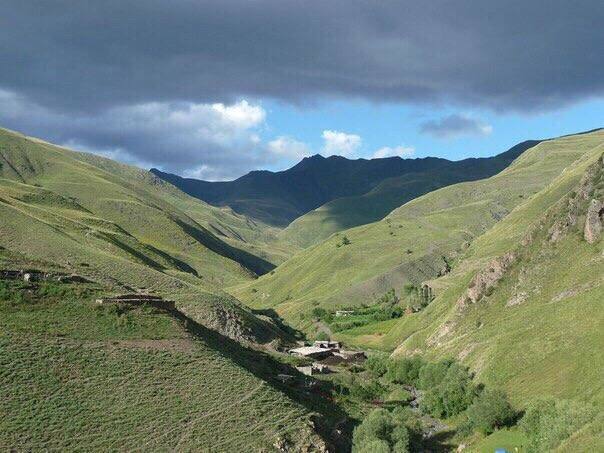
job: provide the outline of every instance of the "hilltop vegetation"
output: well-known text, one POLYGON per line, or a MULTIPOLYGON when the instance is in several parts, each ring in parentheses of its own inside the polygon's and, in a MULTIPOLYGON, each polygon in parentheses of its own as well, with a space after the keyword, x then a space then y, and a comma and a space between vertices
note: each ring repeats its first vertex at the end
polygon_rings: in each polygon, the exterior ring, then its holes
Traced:
POLYGON ((534 139, 521 143, 498 155, 487 158, 474 158, 451 162, 429 169, 408 171, 400 175, 384 179, 372 189, 361 195, 341 197, 329 202, 297 218, 280 233, 279 237, 282 241, 304 247, 316 244, 339 231, 381 220, 396 208, 413 199, 442 187, 460 182, 481 179, 494 175, 509 166, 522 152, 540 143, 534 139))
POLYGON ((228 206, 236 211, 269 224, 287 228, 280 237, 283 243, 304 247, 318 242, 336 231, 378 220, 403 203, 430 191, 457 182, 478 179, 493 175, 510 164, 515 157, 538 142, 526 141, 497 156, 481 159, 467 159, 456 162, 438 158, 404 159, 397 157, 368 160, 364 159, 350 160, 340 156, 324 157, 317 155, 304 159, 292 168, 281 172, 255 171, 229 182, 210 182, 186 178, 152 169, 151 172, 193 196, 217 206, 228 206))
POLYGON ((299 319, 300 314, 311 310, 314 305, 329 309, 367 302, 380 296, 391 288, 400 291, 407 282, 416 285, 447 272, 450 263, 463 253, 473 240, 483 234, 525 201, 551 183, 562 170, 584 155, 596 155, 604 134, 600 131, 543 142, 525 152, 510 166, 497 175, 480 181, 461 183, 429 193, 402 206, 381 221, 337 233, 321 243, 302 251, 270 273, 251 283, 235 287, 232 292, 254 307, 273 307, 294 324, 307 328, 299 319), (344 235, 349 240, 349 245, 337 247, 344 235))
POLYGON ((268 341, 281 335, 273 326, 255 316, 222 290, 225 285, 250 280, 274 267, 269 261, 248 251, 262 244, 269 232, 256 223, 210 206, 190 197, 145 171, 86 153, 78 153, 5 130, 0 130, 0 245, 4 248, 3 259, 7 267, 35 262, 40 270, 58 270, 85 276, 108 287, 113 292, 140 290, 155 292, 176 301, 179 306, 208 327, 216 328, 229 336, 254 341, 268 341))

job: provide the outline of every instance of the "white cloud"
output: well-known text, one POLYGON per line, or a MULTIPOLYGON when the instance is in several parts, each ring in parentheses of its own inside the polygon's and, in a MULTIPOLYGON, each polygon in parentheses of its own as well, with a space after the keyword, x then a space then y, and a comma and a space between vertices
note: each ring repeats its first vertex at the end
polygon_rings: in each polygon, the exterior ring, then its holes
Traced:
POLYGON ((280 136, 268 143, 267 147, 270 152, 278 156, 295 159, 299 159, 308 156, 312 153, 310 147, 306 144, 293 138, 285 136, 280 136))
POLYGON ((266 122, 266 111, 259 105, 244 100, 232 104, 177 102, 154 102, 119 106, 86 114, 81 113, 71 114, 53 111, 11 91, 0 88, 0 124, 74 149, 86 151, 145 168, 158 167, 166 171, 192 175, 202 175, 206 178, 217 179, 233 178, 253 169, 266 165, 271 155, 258 134, 266 122))
POLYGON ((359 135, 349 134, 343 132, 331 130, 324 130, 322 134, 324 141, 323 151, 327 156, 334 155, 340 155, 350 157, 359 149, 362 143, 361 137, 359 135))
POLYGON ((390 147, 383 147, 377 150, 373 153, 372 158, 378 158, 393 157, 397 156, 403 158, 412 156, 416 150, 412 147, 407 147, 400 145, 402 146, 390 147))

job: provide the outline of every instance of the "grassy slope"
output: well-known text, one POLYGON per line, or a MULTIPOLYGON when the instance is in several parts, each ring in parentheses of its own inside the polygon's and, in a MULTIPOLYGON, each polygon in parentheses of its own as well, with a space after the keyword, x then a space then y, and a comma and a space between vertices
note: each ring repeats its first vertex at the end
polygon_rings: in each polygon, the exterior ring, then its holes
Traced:
MULTIPOLYGON (((135 288, 146 288, 172 298, 197 319, 232 336, 267 337, 268 326, 221 292, 222 285, 248 280, 253 277, 252 270, 263 272, 273 267, 270 263, 232 244, 261 243, 263 232, 261 226, 211 207, 188 196, 144 171, 89 154, 75 152, 7 131, 0 130, 0 245, 25 262, 39 260, 43 269, 52 268, 87 276, 119 291, 135 288), (231 237, 219 237, 210 231, 219 227, 231 237)), ((7 267, 13 266, 8 259, 7 267)))
POLYGON ((471 159, 447 163, 443 166, 420 172, 409 172, 400 176, 388 178, 363 195, 338 198, 298 218, 279 234, 280 241, 306 247, 319 243, 335 232, 380 220, 394 209, 415 198, 432 191, 456 183, 481 179, 492 176, 505 168, 520 154, 531 147, 537 145, 539 141, 531 140, 520 143, 504 153, 489 158, 471 159))
POLYGON ((259 376, 257 371, 247 364, 242 352, 229 350, 224 340, 185 330, 185 324, 164 313, 147 310, 137 310, 121 313, 105 308, 96 307, 92 299, 95 293, 83 291, 78 294, 62 294, 32 301, 16 302, 0 297, 0 443, 1 450, 49 451, 270 451, 277 438, 288 438, 293 445, 306 445, 319 441, 308 427, 311 411, 288 397, 259 376))
MULTIPOLYGON (((267 274, 254 282, 233 288, 233 293, 253 307, 273 307, 290 322, 303 328, 312 329, 309 323, 299 320, 299 313, 308 313, 316 304, 328 308, 371 301, 392 287, 400 291, 405 282, 419 283, 434 277, 443 265, 443 255, 452 258, 460 255, 471 241, 485 232, 521 203, 551 183, 561 171, 583 155, 591 153, 604 142, 604 132, 600 131, 582 135, 572 136, 541 143, 523 154, 508 168, 495 176, 484 180, 458 184, 432 192, 406 204, 381 221, 347 230, 299 253, 276 269, 273 275, 267 274), (351 240, 351 245, 336 247, 344 233, 351 240)), ((385 346, 392 349, 402 337, 397 337, 385 346)))
MULTIPOLYGON (((600 352, 604 344, 604 319, 600 306, 604 296, 604 282, 603 241, 589 245, 582 237, 584 217, 588 201, 583 201, 577 222, 557 243, 548 240, 554 221, 568 218, 568 198, 572 196, 585 169, 604 153, 602 145, 565 171, 550 185, 515 210, 505 219, 474 242, 449 276, 440 281, 441 291, 429 310, 420 314, 412 327, 403 320, 387 334, 383 344, 395 344, 403 340, 396 352, 407 353, 421 349, 435 356, 458 356, 478 371, 481 379, 491 384, 506 387, 518 403, 529 398, 548 395, 569 398, 579 398, 604 405, 601 371, 604 365, 600 352), (455 303, 476 271, 485 267, 489 260, 513 249, 521 257, 489 296, 465 309, 458 308, 455 303), (534 231, 532 242, 522 244, 521 240, 528 230, 534 231), (520 304, 508 306, 509 301, 517 300, 522 295, 520 304)), ((598 189, 590 195, 600 199, 604 194, 604 172, 600 164, 598 189)))

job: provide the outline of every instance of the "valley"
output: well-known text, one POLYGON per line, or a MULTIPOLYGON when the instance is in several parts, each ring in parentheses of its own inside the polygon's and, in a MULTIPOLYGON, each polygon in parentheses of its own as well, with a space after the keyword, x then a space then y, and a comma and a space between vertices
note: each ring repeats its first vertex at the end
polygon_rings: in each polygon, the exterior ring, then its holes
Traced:
POLYGON ((1 401, 0 446, 9 450, 198 450, 200 445, 209 451, 419 451, 487 451, 498 446, 523 451, 568 451, 570 445, 596 452, 601 446, 602 370, 604 265, 602 200, 604 196, 604 130, 524 143, 494 157, 453 162, 440 159, 361 160, 306 158, 285 175, 257 172, 230 183, 202 183, 141 169, 2 129, 0 135, 0 300, 1 393, 9 396, 1 401), (366 360, 301 357, 290 352, 329 340, 342 342, 346 350, 365 354, 366 360), (307 178, 318 168, 317 184, 293 201, 283 184, 307 178), (533 420, 552 420, 550 430, 533 420), (374 438, 379 425, 387 437, 374 438), (335 167, 337 176, 324 183, 335 167))

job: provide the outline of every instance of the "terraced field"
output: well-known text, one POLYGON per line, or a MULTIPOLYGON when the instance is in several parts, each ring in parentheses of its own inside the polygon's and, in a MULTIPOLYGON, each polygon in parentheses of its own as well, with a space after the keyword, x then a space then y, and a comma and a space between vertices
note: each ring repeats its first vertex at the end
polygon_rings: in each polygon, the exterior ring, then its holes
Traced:
POLYGON ((98 289, 79 290, 72 294, 63 286, 25 300, 18 298, 2 283, 0 303, 0 391, 4 397, 0 401, 0 448, 4 450, 68 450, 72 451, 151 450, 255 451, 270 449, 277 439, 286 440, 291 445, 320 444, 321 440, 309 429, 311 412, 258 376, 258 370, 248 367, 244 353, 232 350, 209 331, 187 331, 183 323, 167 314, 149 309, 138 309, 121 312, 113 307, 97 307, 91 299, 98 289))

